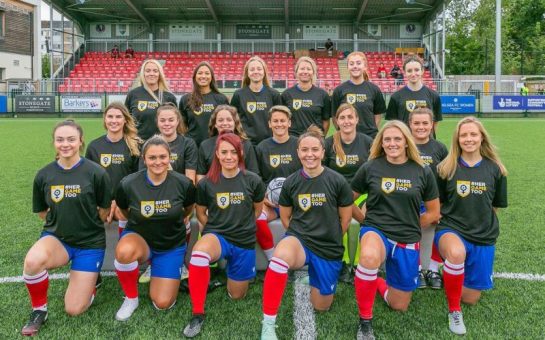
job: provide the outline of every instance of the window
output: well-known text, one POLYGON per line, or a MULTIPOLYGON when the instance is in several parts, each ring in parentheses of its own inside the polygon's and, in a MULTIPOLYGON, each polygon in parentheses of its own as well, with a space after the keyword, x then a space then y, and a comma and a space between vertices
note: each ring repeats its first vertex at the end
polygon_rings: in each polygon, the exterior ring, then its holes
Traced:
POLYGON ((5 68, 0 68, 0 81, 5 80, 5 68))
POLYGON ((5 11, 0 8, 0 39, 3 39, 5 35, 5 11))

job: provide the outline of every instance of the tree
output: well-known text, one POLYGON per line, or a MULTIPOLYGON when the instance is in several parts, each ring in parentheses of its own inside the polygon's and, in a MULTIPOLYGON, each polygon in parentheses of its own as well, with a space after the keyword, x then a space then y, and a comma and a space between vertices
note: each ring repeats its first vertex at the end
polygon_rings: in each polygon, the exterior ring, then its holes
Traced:
POLYGON ((42 78, 45 79, 49 79, 50 77, 50 58, 49 54, 42 54, 41 60, 42 68, 42 78))

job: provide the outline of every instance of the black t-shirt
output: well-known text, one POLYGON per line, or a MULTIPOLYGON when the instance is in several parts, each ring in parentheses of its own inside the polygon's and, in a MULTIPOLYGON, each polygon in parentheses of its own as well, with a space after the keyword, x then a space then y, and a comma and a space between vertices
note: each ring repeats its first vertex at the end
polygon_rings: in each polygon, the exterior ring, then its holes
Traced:
POLYGON ((208 126, 212 112, 216 109, 217 106, 225 104, 230 104, 226 96, 220 93, 212 92, 203 95, 203 103, 198 110, 191 109, 188 102, 192 94, 187 94, 182 97, 180 101, 179 108, 182 116, 188 128, 188 136, 192 138, 198 146, 201 142, 209 137, 208 132, 208 126))
POLYGON ((97 207, 109 208, 112 200, 110 179, 106 171, 94 162, 82 158, 76 166, 70 169, 62 169, 55 161, 42 168, 35 177, 33 187, 33 212, 37 213, 48 210, 44 225, 44 231, 52 233, 62 241, 73 247, 88 249, 102 248, 106 247, 104 224, 99 215, 97 207))
POLYGON ((365 81, 359 85, 354 85, 351 81, 347 81, 335 88, 332 97, 332 115, 334 115, 341 104, 347 102, 351 104, 357 109, 359 120, 357 130, 373 138, 375 137, 378 131, 374 118, 375 115, 379 115, 386 111, 385 101, 382 93, 377 85, 369 81, 365 81))
POLYGON ((85 157, 103 167, 109 175, 112 185, 112 195, 114 195, 117 187, 122 178, 131 173, 137 171, 139 158, 140 157, 131 155, 130 150, 123 138, 115 143, 111 141, 104 135, 92 141, 87 147, 85 157))
MULTIPOLYGON (((212 163, 215 153, 215 148, 217 137, 218 136, 214 136, 203 141, 199 148, 198 154, 197 175, 206 175, 212 163)), ((247 140, 243 140, 243 155, 246 169, 255 173, 259 174, 259 168, 254 148, 251 142, 247 140)))
POLYGON ((342 241, 342 229, 337 208, 351 206, 353 202, 352 193, 348 183, 341 175, 324 166, 324 171, 314 178, 310 178, 300 170, 289 176, 284 183, 280 194, 279 205, 292 208, 292 214, 287 234, 296 236, 303 244, 320 257, 331 260, 340 260, 344 252, 342 241))
POLYGON ((235 91, 231 100, 231 105, 237 108, 244 130, 254 145, 271 136, 271 131, 268 125, 268 112, 271 107, 282 103, 279 92, 265 85, 260 92, 252 92, 248 86, 235 91))
POLYGON ((426 165, 430 166, 435 176, 437 176, 437 166, 448 154, 448 150, 444 144, 434 139, 430 139, 426 144, 417 144, 417 147, 420 153, 420 156, 426 165))
POLYGON ((184 245, 186 237, 186 229, 184 221, 184 208, 195 203, 195 188, 189 179, 183 175, 169 170, 165 181, 158 186, 154 186, 147 177, 147 169, 127 176, 122 180, 116 194, 116 201, 119 208, 129 210, 128 222, 126 228, 137 233, 144 238, 150 247, 155 250, 168 250, 184 245))
POLYGON ((336 155, 333 146, 333 135, 325 139, 325 156, 323 162, 324 165, 339 173, 344 176, 346 180, 350 183, 356 172, 362 164, 366 162, 368 158, 371 145, 373 141, 370 137, 362 133, 356 133, 356 137, 351 144, 346 144, 341 141, 342 147, 345 153, 346 157, 344 161, 336 155))
POLYGON ((396 92, 391 96, 386 113, 385 120, 399 120, 405 122, 408 126, 409 122, 409 114, 417 108, 428 108, 433 111, 434 117, 433 121, 442 121, 442 115, 441 100, 439 94, 435 91, 424 85, 419 91, 413 91, 406 86, 396 92))
POLYGON ((283 177, 285 178, 296 171, 301 168, 301 164, 297 154, 297 138, 290 135, 289 140, 281 144, 277 143, 272 137, 262 141, 256 148, 257 159, 260 173, 264 183, 267 184, 276 177, 283 177))
MULTIPOLYGON (((185 175, 185 169, 196 170, 197 166, 197 160, 198 154, 197 147, 192 139, 188 137, 182 135, 178 135, 174 141, 168 143, 171 151, 170 159, 170 163, 173 170, 184 175, 185 175)), ((140 158, 139 165, 139 169, 144 169, 145 165, 143 160, 144 159, 140 158)))
MULTIPOLYGON (((163 104, 170 103, 177 104, 176 96, 169 92, 163 92, 162 102, 158 103, 145 89, 142 85, 130 91, 127 96, 125 101, 125 105, 133 116, 137 124, 138 134, 143 140, 146 140, 155 134, 159 133, 156 121, 156 112, 158 107, 163 104)), ((160 99, 158 90, 153 93, 160 99)))
POLYGON ((410 160, 402 164, 393 164, 388 162, 385 156, 366 162, 357 172, 352 181, 352 189, 356 192, 361 194, 368 193, 367 204, 367 211, 364 224, 377 228, 385 234, 388 238, 401 243, 416 243, 421 239, 420 214, 420 205, 422 201, 430 201, 438 197, 437 185, 433 173, 429 167, 423 167, 410 160))
POLYGON ((216 233, 222 236, 231 243, 239 247, 247 249, 254 249, 256 240, 256 221, 255 216, 254 203, 263 201, 265 193, 265 187, 258 175, 249 171, 240 171, 234 178, 226 178, 220 175, 219 183, 212 183, 207 176, 197 184, 197 204, 208 208, 208 220, 206 226, 204 227, 203 234, 212 233, 216 233))
POLYGON ((291 125, 289 133, 295 136, 299 136, 305 132, 310 125, 314 124, 323 130, 322 121, 329 120, 331 116, 331 100, 327 92, 319 87, 313 86, 307 91, 303 91, 296 85, 285 90, 281 95, 282 103, 290 109, 292 114, 291 125))
POLYGON ((492 207, 503 208, 507 207, 507 179, 502 174, 497 164, 487 158, 483 158, 481 164, 475 167, 466 167, 459 164, 453 178, 449 180, 439 179, 438 184, 441 202, 441 219, 438 226, 438 230, 450 228, 459 232, 464 238, 473 243, 484 245, 494 245, 499 234, 499 221, 492 207))

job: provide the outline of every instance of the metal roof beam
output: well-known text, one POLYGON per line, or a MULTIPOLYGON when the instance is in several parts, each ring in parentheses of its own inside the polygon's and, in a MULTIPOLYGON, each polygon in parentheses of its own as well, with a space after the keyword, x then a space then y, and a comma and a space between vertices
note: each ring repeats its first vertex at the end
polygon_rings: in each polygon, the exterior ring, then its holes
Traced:
POLYGON ((284 18, 285 26, 285 33, 289 33, 289 0, 284 0, 284 12, 285 20, 284 18))
POLYGON ((359 10, 358 15, 355 22, 356 26, 360 22, 363 15, 364 14, 368 4, 369 0, 362 0, 362 2, 359 10))
POLYGON ((151 24, 147 17, 143 15, 142 11, 137 5, 133 4, 131 0, 123 0, 137 15, 140 19, 144 21, 144 23, 149 27, 147 28, 151 27, 151 24))
POLYGON ((210 0, 205 0, 206 6, 207 6, 210 13, 215 21, 217 22, 219 21, 216 13, 212 4, 210 0))

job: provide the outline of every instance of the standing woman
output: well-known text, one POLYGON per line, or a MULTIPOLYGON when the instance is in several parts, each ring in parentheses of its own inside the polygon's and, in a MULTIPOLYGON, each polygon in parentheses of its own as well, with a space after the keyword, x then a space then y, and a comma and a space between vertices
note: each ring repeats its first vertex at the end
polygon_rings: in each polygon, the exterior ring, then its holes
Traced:
MULTIPOLYGON (((285 106, 281 105, 277 105, 272 107, 269 113, 269 126, 272 130, 273 136, 264 140, 257 146, 256 151, 259 167, 259 172, 265 185, 268 186, 269 182, 276 178, 281 177, 285 178, 302 167, 297 154, 297 138, 288 134, 291 123, 291 111, 285 106)), ((268 260, 271 258, 274 250, 273 236, 268 226, 268 222, 279 217, 277 205, 265 198, 263 211, 257 220, 257 239, 260 246, 263 250, 268 260)))
POLYGON ((82 128, 70 119, 57 124, 53 130, 53 142, 56 152, 56 160, 42 168, 35 177, 33 188, 33 210, 44 222, 43 230, 40 237, 29 250, 24 260, 23 278, 29 293, 33 310, 28 321, 21 330, 22 335, 29 336, 36 335, 48 316, 47 305, 47 295, 49 283, 48 270, 63 266, 71 262, 69 282, 64 298, 66 314, 75 316, 85 312, 91 304, 95 295, 95 286, 104 258, 106 241, 103 223, 107 220, 111 204, 111 184, 108 174, 99 165, 80 156, 84 145, 82 128))
POLYGON ((386 107, 383 95, 378 86, 369 81, 369 77, 367 71, 368 65, 366 55, 362 52, 357 51, 349 54, 347 58, 348 68, 350 75, 350 79, 340 85, 334 90, 332 98, 332 112, 337 112, 338 107, 343 103, 347 103, 353 105, 356 109, 358 113, 359 119, 357 130, 373 138, 377 133, 380 123, 382 114, 386 109, 386 107))
POLYGON ((133 116, 137 124, 138 136, 145 141, 153 135, 158 133, 158 129, 156 123, 156 111, 159 106, 166 103, 172 103, 176 106, 176 97, 169 91, 168 87, 161 64, 157 60, 149 59, 143 62, 140 72, 139 79, 139 86, 131 90, 126 97, 125 105, 133 116))
POLYGON ((259 176, 254 173, 245 170, 241 139, 233 133, 225 133, 218 136, 212 165, 206 177, 197 184, 197 201, 196 211, 198 220, 204 228, 202 238, 197 241, 193 248, 189 266, 189 287, 193 317, 183 331, 184 336, 193 337, 199 334, 204 322, 204 309, 210 274, 209 263, 222 259, 227 259, 227 290, 230 298, 237 300, 245 297, 249 284, 249 280, 255 277, 255 259, 256 225, 255 220, 261 213, 265 192, 265 188, 259 176))
POLYGON ((231 100, 231 105, 236 108, 240 116, 241 121, 245 131, 253 145, 256 145, 263 140, 271 136, 271 132, 267 124, 267 116, 271 107, 275 105, 281 105, 282 101, 279 92, 272 88, 268 76, 267 66, 263 59, 257 56, 253 56, 245 64, 243 73, 242 88, 235 91, 231 100))
POLYGON ((481 291, 493 288, 492 276, 496 241, 499 234, 499 222, 497 216, 497 209, 507 207, 507 171, 481 122, 473 117, 466 117, 459 122, 453 137, 449 154, 438 166, 439 179, 438 183, 441 202, 441 219, 434 240, 444 261, 443 277, 449 312, 449 329, 456 334, 466 334, 466 329, 462 318, 461 302, 474 306, 481 298, 481 291))
POLYGON ((259 169, 254 148, 245 133, 235 107, 227 105, 219 105, 212 114, 209 124, 209 138, 203 141, 199 148, 198 154, 197 177, 197 181, 205 177, 211 167, 214 158, 217 138, 221 133, 230 132, 234 133, 241 139, 245 164, 245 168, 255 173, 259 174, 259 169))
POLYGON ((178 109, 175 105, 169 103, 161 106, 157 109, 157 123, 161 136, 166 140, 169 145, 170 151, 170 161, 172 169, 177 172, 183 174, 195 184, 196 178, 197 158, 198 154, 197 147, 194 141, 185 135, 186 129, 184 122, 178 109))
POLYGON ((186 227, 183 219, 192 212, 195 198, 195 189, 192 182, 186 177, 174 171, 169 171, 170 151, 168 144, 161 136, 152 136, 144 145, 142 153, 146 168, 123 179, 120 184, 116 193, 116 201, 118 206, 129 221, 117 245, 114 264, 119 281, 125 295, 124 302, 114 317, 119 321, 127 321, 139 305, 137 280, 139 271, 138 265, 149 260, 151 264, 150 299, 157 310, 167 310, 175 304, 178 291, 186 247, 186 227))
MULTIPOLYGON (((109 175, 112 185, 112 199, 114 197, 117 187, 122 178, 138 170, 138 165, 140 140, 137 136, 137 130, 133 118, 123 104, 118 102, 113 102, 105 109, 103 117, 103 124, 108 133, 92 141, 88 146, 86 152, 85 157, 103 167, 109 175)), ((118 228, 119 234, 125 228, 127 221, 118 209, 114 198, 111 203, 110 215, 107 220, 114 220, 118 221, 118 228)))
MULTIPOLYGON (((325 152, 324 165, 340 174, 350 183, 360 166, 366 162, 369 156, 369 152, 373 141, 369 136, 357 131, 358 117, 356 110, 351 104, 345 103, 340 105, 335 114, 335 125, 339 130, 325 140, 325 152)), ((358 239, 356 235, 358 230, 351 229, 343 236, 343 242, 345 249, 343 260, 343 266, 339 279, 344 282, 351 283, 352 281, 351 275, 352 267, 355 261, 354 254, 359 254, 358 239)), ((360 221, 363 217, 361 210, 367 196, 363 195, 357 198, 352 207, 353 211, 353 217, 360 221)))
POLYGON ((310 300, 314 308, 319 311, 327 311, 332 304, 343 255, 342 235, 346 232, 351 219, 353 202, 350 186, 341 175, 322 165, 325 151, 321 129, 312 125, 308 131, 298 138, 298 155, 303 167, 288 177, 284 183, 279 200, 281 222, 287 230, 286 236, 277 245, 265 276, 263 288, 263 310, 264 316, 261 339, 276 339, 276 317, 288 279, 288 270, 309 266, 310 300))
POLYGON ((208 62, 204 61, 198 64, 194 70, 192 78, 193 86, 192 92, 183 96, 180 101, 179 108, 185 123, 188 129, 188 136, 192 138, 198 147, 203 140, 208 139, 208 124, 212 113, 218 105, 229 104, 227 97, 218 91, 213 68, 208 62))
POLYGON ((292 113, 292 124, 289 131, 293 136, 298 136, 304 133, 310 125, 315 125, 321 128, 325 135, 329 129, 331 113, 331 101, 330 97, 326 91, 320 88, 315 86, 317 74, 317 67, 315 61, 309 57, 304 56, 299 58, 295 66, 295 76, 298 83, 292 87, 285 90, 281 96, 283 104, 289 108, 292 113))
POLYGON ((422 78, 424 71, 423 62, 418 56, 414 55, 407 57, 404 61, 403 68, 408 81, 406 85, 392 95, 387 109, 385 119, 388 120, 400 120, 409 125, 409 113, 418 108, 427 108, 433 111, 433 138, 435 138, 438 122, 442 120, 442 110, 440 97, 437 92, 424 85, 422 78))
MULTIPOLYGON (((431 134, 433 130, 433 114, 431 110, 427 108, 418 108, 409 113, 409 127, 414 140, 424 164, 431 168, 436 178, 437 176, 437 165, 448 155, 448 150, 444 144, 432 138, 431 134)), ((440 289, 442 286, 442 280, 439 271, 439 266, 442 260, 436 247, 432 245, 433 238, 423 237, 421 243, 421 249, 432 249, 430 262, 427 271, 420 268, 419 281, 419 288, 429 287, 433 289, 440 289), (427 243, 422 247, 423 240, 427 243)), ((435 225, 433 225, 423 231, 423 235, 431 235, 435 234, 435 225)), ((421 206, 421 212, 425 211, 423 206, 421 206)))
POLYGON ((374 298, 377 291, 390 307, 395 310, 406 311, 409 305, 412 293, 418 286, 419 244, 421 237, 421 228, 426 228, 439 219, 439 203, 436 180, 431 169, 424 165, 417 148, 406 125, 400 121, 390 121, 383 126, 373 143, 369 159, 357 172, 352 182, 352 188, 356 195, 367 193, 366 211, 360 232, 360 240, 361 252, 355 276, 355 290, 360 319, 357 339, 374 339, 372 324, 374 298), (378 270, 382 262, 386 262, 386 280, 377 277, 378 270), (420 202, 424 202, 427 212, 420 214, 420 202))

